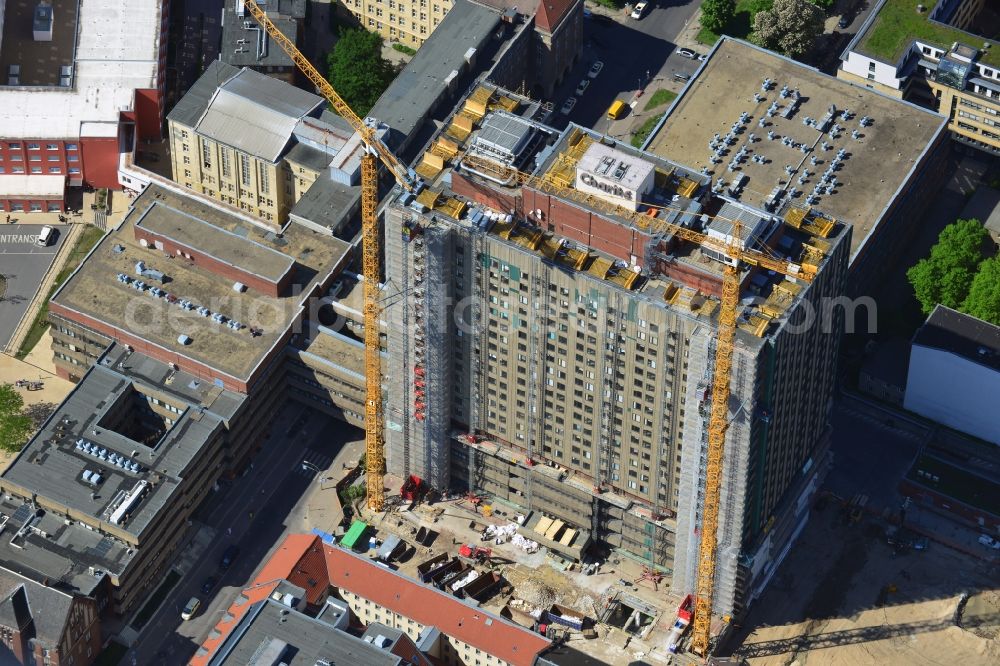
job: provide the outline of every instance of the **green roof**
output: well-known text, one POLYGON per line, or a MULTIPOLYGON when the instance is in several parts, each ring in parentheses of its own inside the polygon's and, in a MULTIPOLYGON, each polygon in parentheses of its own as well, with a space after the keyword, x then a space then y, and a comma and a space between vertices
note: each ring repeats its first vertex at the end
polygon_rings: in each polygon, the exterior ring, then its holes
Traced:
POLYGON ((359 539, 363 536, 369 526, 361 520, 355 520, 341 541, 341 545, 346 548, 354 548, 359 539))
POLYGON ((1000 67, 1000 47, 992 40, 928 19, 929 9, 921 14, 916 11, 917 5, 922 4, 926 7, 936 6, 936 0, 886 0, 873 23, 859 43, 860 51, 894 64, 916 39, 940 46, 945 49, 958 42, 980 50, 979 61, 991 66, 1000 67), (991 49, 984 51, 980 48, 986 41, 994 45, 991 49))

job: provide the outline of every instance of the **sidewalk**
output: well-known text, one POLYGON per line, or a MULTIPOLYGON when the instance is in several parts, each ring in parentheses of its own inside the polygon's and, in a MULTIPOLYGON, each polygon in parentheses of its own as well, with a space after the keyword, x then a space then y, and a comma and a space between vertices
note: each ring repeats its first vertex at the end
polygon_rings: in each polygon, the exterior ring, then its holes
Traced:
POLYGON ((314 527, 333 534, 344 517, 341 501, 337 494, 336 485, 349 474, 365 449, 364 439, 345 443, 331 462, 327 470, 317 476, 322 482, 314 481, 300 505, 300 514, 289 517, 289 533, 310 532, 314 527))

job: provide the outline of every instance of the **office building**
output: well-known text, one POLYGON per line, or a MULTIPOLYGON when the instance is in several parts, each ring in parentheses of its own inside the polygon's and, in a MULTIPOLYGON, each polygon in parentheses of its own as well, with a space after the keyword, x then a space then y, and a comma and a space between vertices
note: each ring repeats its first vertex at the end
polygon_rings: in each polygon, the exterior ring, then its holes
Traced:
POLYGON ((0 43, 0 210, 8 213, 65 211, 68 189, 82 186, 119 188, 117 175, 122 135, 132 132, 142 139, 159 139, 161 133, 170 5, 160 0, 96 0, 87 3, 63 2, 48 6, 51 11, 40 19, 39 30, 33 30, 38 3, 5 3, 2 12, 4 34, 0 43))
POLYGON ((787 543, 806 520, 808 502, 828 464, 828 414, 842 317, 798 331, 799 309, 820 310, 822 301, 842 294, 851 232, 848 226, 802 208, 793 221, 712 192, 710 178, 677 163, 622 145, 574 125, 562 132, 543 124, 548 112, 532 101, 485 83, 474 89, 426 146, 415 168, 429 186, 417 195, 398 196, 386 209, 386 279, 413 297, 387 308, 390 383, 386 411, 387 465, 392 474, 416 474, 435 487, 473 490, 530 515, 527 525, 560 522, 570 529, 542 544, 570 559, 579 559, 589 540, 600 541, 672 574, 674 588, 686 594, 693 587, 709 389, 722 274, 721 258, 655 229, 657 219, 698 229, 718 239, 732 235, 730 220, 740 220, 748 247, 770 248, 816 272, 813 282, 744 270, 723 503, 717 610, 725 615, 743 607, 761 590, 787 543), (524 183, 512 169, 532 174, 524 183), (644 214, 624 218, 622 208, 644 214))
MULTIPOLYGON (((867 295, 918 228, 918 222, 947 176, 945 169, 950 148, 944 118, 925 109, 831 77, 791 59, 738 40, 723 37, 648 138, 645 149, 699 170, 713 171, 715 186, 744 202, 784 215, 793 208, 810 208, 852 227, 848 291, 851 296, 867 295), (754 117, 753 123, 738 135, 732 132, 744 113, 754 117)), ((858 308, 854 330, 864 330, 868 313, 858 308)))
POLYGON ((169 570, 192 515, 232 460, 245 459, 268 423, 252 413, 247 397, 219 387, 115 343, 105 352, 1 476, 2 508, 11 538, 0 545, 0 564, 7 569, 63 591, 93 597, 99 611, 110 610, 121 615, 133 610, 157 586, 169 570))
POLYGON ((1000 327, 939 304, 912 338, 903 407, 934 421, 1000 446, 1000 425, 994 412, 995 397, 1000 389, 1000 327))
MULTIPOLYGON (((476 605, 409 578, 342 547, 324 542, 319 536, 311 534, 289 534, 257 576, 228 609, 191 660, 192 666, 213 666, 246 661, 230 661, 234 649, 245 650, 265 644, 257 630, 323 658, 332 651, 353 648, 357 663, 371 664, 424 663, 455 665, 478 663, 482 666, 532 666, 551 643, 547 638, 476 605), (285 604, 290 625, 281 627, 282 637, 257 629, 262 614, 283 612, 278 604, 285 604), (361 648, 336 635, 348 626, 362 629, 360 640, 370 648, 361 648), (251 634, 249 639, 238 634, 243 628, 251 634)), ((268 646, 276 650, 280 645, 268 642, 268 646)))
POLYGON ((980 13, 988 9, 988 3, 984 0, 881 0, 842 54, 838 77, 898 98, 907 99, 935 110, 948 118, 948 127, 954 140, 992 154, 1000 153, 1000 45, 981 31, 980 13))

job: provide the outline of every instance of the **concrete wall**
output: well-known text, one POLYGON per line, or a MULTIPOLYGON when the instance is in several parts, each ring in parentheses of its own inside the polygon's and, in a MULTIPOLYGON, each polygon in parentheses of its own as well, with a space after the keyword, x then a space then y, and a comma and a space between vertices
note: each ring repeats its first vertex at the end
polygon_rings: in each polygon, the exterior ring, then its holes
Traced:
POLYGON ((909 370, 904 401, 904 408, 940 423, 996 444, 1000 444, 1000 420, 996 416, 997 398, 1000 394, 1000 372, 945 351, 921 346, 914 344, 911 349, 909 370))

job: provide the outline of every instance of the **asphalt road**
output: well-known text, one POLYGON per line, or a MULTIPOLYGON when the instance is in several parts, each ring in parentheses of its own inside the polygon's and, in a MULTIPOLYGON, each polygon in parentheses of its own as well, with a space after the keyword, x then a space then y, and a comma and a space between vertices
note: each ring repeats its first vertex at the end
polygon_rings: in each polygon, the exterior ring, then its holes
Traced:
MULTIPOLYGON (((55 225, 58 232, 54 242, 46 247, 39 247, 34 243, 43 225, 20 224, 0 226, 0 275, 4 275, 5 285, 0 301, 0 350, 6 346, 30 304, 33 297, 63 242, 69 227, 64 225, 55 225)), ((14 217, 21 215, 15 212, 14 217)))
POLYGON ((303 469, 302 460, 324 470, 334 462, 344 443, 357 438, 359 431, 297 403, 289 403, 274 422, 271 438, 253 462, 253 469, 216 493, 199 509, 196 519, 214 528, 217 534, 196 565, 169 594, 144 629, 135 647, 123 663, 130 664, 133 654, 137 664, 173 666, 187 661, 235 598, 252 578, 269 553, 297 522, 293 517, 300 513, 302 501, 317 484, 318 472, 311 468, 303 469), (240 554, 229 570, 222 572, 218 567, 222 552, 233 542, 239 546, 240 554), (193 595, 199 598, 203 604, 196 617, 186 623, 180 619, 180 611, 193 595), (202 594, 200 588, 208 576, 217 576, 216 588, 209 595, 202 594))
POLYGON ((585 45, 579 64, 557 90, 552 100, 557 110, 552 122, 558 128, 564 127, 570 120, 599 132, 608 132, 614 136, 616 131, 624 133, 631 124, 629 114, 613 123, 606 117, 607 110, 616 99, 629 102, 652 81, 670 79, 674 73, 693 74, 700 62, 679 56, 674 41, 701 3, 696 0, 660 0, 641 21, 620 14, 608 22, 596 16, 585 20, 585 45), (587 72, 593 63, 598 60, 604 63, 603 70, 579 99, 571 114, 563 115, 558 110, 568 97, 572 96, 579 82, 587 77, 587 72))

